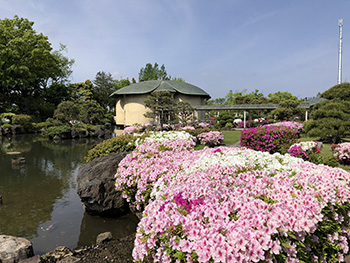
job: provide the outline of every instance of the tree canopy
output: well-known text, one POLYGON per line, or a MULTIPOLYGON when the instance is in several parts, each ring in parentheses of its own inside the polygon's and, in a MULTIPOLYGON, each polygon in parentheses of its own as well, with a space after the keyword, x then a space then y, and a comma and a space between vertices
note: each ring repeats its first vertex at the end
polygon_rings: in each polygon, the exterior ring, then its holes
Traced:
POLYGON ((322 140, 331 140, 332 143, 339 143, 342 137, 350 135, 350 84, 346 82, 334 86, 329 89, 320 95, 321 97, 327 99, 316 104, 310 115, 312 120, 307 123, 305 127, 305 130, 309 136, 318 137, 322 140))
POLYGON ((169 77, 168 77, 164 64, 159 68, 159 66, 156 62, 153 67, 151 63, 147 63, 145 67, 146 68, 141 68, 139 74, 139 82, 151 80, 159 80, 159 79, 164 80, 168 80, 171 78, 169 77))
POLYGON ((0 20, 0 111, 5 111, 15 107, 19 112, 37 115, 41 114, 39 105, 45 104, 45 99, 42 95, 42 91, 50 85, 56 82, 63 83, 67 81, 71 73, 70 69, 74 61, 65 57, 62 53, 66 48, 62 45, 59 51, 53 51, 47 36, 36 32, 33 28, 34 23, 27 19, 16 16, 12 19, 7 19, 0 20), (33 96, 37 100, 38 104, 33 102, 33 96))
POLYGON ((164 123, 171 123, 175 120, 175 116, 176 102, 171 93, 166 91, 160 91, 158 92, 154 92, 150 94, 144 102, 145 102, 145 106, 151 110, 151 111, 144 114, 145 117, 152 118, 157 121, 160 125, 162 128, 164 123))

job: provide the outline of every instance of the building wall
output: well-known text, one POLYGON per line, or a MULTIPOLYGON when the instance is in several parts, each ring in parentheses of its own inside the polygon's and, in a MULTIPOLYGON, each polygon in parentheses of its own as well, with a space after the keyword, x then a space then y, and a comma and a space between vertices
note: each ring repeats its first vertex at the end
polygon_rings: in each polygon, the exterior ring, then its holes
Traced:
POLYGON ((144 117, 144 112, 145 114, 147 110, 144 104, 144 100, 147 98, 148 94, 143 94, 139 95, 125 95, 117 99, 116 108, 116 125, 131 126, 135 124, 142 124, 154 121, 152 119, 144 117))
MULTIPOLYGON (((178 93, 173 97, 177 100, 187 102, 193 107, 201 105, 205 105, 205 100, 203 97, 197 96, 191 96, 178 93)), ((203 111, 195 111, 195 115, 196 119, 200 120, 204 120, 205 118, 205 112, 203 111)))
MULTIPOLYGON (((144 101, 148 96, 150 94, 141 94, 139 95, 130 95, 118 96, 116 104, 116 124, 122 126, 131 126, 137 124, 152 123, 154 119, 144 117, 144 114, 147 110, 144 105, 144 101)), ((178 93, 174 95, 174 99, 178 101, 182 101, 190 103, 191 106, 195 106, 204 105, 205 101, 203 97, 195 96, 191 96, 178 93)), ((200 120, 203 120, 205 116, 205 112, 201 111, 199 112, 195 112, 196 118, 200 120)))

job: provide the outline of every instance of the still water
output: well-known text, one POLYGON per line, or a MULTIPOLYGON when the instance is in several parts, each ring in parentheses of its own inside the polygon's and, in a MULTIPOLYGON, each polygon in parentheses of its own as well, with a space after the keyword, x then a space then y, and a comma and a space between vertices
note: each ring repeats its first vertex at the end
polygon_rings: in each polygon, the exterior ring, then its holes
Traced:
POLYGON ((35 254, 43 254, 59 246, 74 248, 85 245, 93 244, 98 234, 107 231, 112 232, 114 238, 120 238, 135 232, 138 220, 135 216, 129 215, 118 218, 103 218, 86 214, 78 196, 76 179, 79 168, 84 162, 84 157, 91 148, 99 142, 97 139, 64 140, 57 142, 44 140, 38 135, 18 135, 7 138, 0 138, 0 192, 3 201, 0 207, 0 234, 17 236, 29 239, 33 244, 35 254))

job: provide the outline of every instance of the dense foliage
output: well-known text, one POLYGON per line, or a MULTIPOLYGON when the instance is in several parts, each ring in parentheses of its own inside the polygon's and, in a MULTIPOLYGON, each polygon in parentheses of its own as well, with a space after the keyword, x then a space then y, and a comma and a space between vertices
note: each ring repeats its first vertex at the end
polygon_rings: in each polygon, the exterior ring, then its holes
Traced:
POLYGON ((71 73, 70 69, 74 61, 69 59, 62 55, 64 45, 60 51, 53 51, 47 36, 36 32, 33 28, 34 23, 26 19, 15 16, 13 19, 7 19, 0 20, 0 112, 5 112, 10 110, 39 117, 46 116, 52 111, 53 104, 44 96, 49 95, 47 91, 51 84, 61 83, 65 83, 71 73))
POLYGON ((350 136, 350 93, 349 95, 350 84, 346 82, 344 83, 338 84, 321 94, 321 97, 327 100, 320 102, 315 105, 313 110, 310 115, 312 120, 307 123, 305 129, 308 135, 312 137, 320 137, 321 140, 330 141, 333 143, 339 143, 342 137, 350 136))

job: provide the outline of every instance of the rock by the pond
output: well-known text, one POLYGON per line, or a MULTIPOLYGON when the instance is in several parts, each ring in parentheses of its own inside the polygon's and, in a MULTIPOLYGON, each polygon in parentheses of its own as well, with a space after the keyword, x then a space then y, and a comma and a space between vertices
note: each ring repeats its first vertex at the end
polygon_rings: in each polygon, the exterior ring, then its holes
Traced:
POLYGON ((56 248, 48 253, 47 253, 41 257, 44 261, 53 262, 62 262, 60 261, 67 257, 73 256, 73 251, 68 248, 64 246, 60 246, 56 248))
POLYGON ((103 216, 120 216, 129 212, 128 206, 121 192, 115 190, 115 175, 120 161, 129 153, 123 152, 116 152, 104 157, 96 158, 90 162, 80 167, 77 178, 78 188, 78 194, 85 207, 85 211, 90 214, 95 214, 103 216))
POLYGON ((12 125, 11 130, 12 134, 22 134, 26 133, 26 131, 24 127, 20 125, 12 125))
POLYGON ((112 233, 110 232, 106 232, 99 234, 96 239, 96 244, 100 244, 104 242, 109 241, 113 239, 112 233))
POLYGON ((42 261, 40 255, 35 255, 37 256, 34 256, 30 258, 24 259, 19 261, 19 263, 42 263, 42 261))
POLYGON ((92 136, 97 137, 103 137, 105 135, 105 131, 102 129, 100 129, 102 128, 98 126, 93 130, 92 135, 92 136))
POLYGON ((22 259, 26 259, 31 257, 34 256, 32 243, 28 240, 24 238, 5 235, 0 235, 0 262, 5 263, 16 263, 20 261, 22 259))

